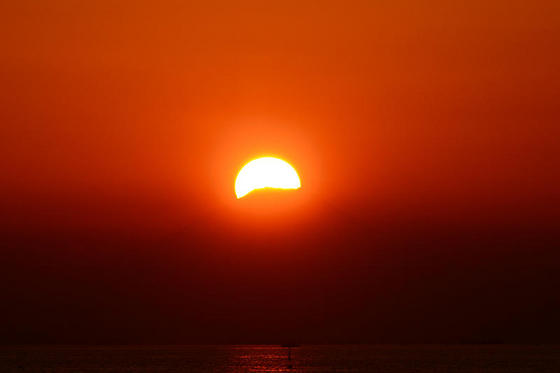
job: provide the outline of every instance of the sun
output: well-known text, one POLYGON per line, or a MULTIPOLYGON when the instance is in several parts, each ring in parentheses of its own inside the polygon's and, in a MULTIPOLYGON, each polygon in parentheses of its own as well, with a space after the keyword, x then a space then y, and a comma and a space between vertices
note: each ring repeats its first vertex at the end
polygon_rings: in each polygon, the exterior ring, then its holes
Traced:
POLYGON ((301 186, 301 182, 297 172, 289 163, 281 159, 274 157, 262 157, 253 160, 244 165, 238 174, 235 183, 235 193, 238 199, 242 198, 254 190, 264 188, 287 189, 299 189, 301 186))

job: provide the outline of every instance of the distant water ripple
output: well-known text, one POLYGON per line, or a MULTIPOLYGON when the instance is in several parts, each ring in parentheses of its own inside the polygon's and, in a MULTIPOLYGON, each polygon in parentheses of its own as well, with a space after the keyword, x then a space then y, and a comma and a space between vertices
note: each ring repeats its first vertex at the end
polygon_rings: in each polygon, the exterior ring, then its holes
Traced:
POLYGON ((504 345, 464 346, 369 346, 365 345, 345 346, 304 346, 292 348, 290 359, 288 348, 276 346, 109 346, 84 347, 72 346, 48 346, 0 347, 0 372, 85 372, 228 372, 232 373, 247 372, 380 372, 388 373, 461 372, 523 373, 527 372, 552 373, 560 372, 560 346, 512 346, 504 345))

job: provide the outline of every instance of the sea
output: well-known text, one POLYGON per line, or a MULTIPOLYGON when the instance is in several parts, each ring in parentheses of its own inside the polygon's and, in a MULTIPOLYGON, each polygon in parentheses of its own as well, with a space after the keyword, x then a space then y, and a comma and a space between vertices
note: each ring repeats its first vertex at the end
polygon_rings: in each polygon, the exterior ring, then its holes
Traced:
POLYGON ((175 345, 167 346, 0 346, 0 372, 50 372, 54 373, 105 372, 270 372, 356 372, 411 373, 464 372, 523 373, 527 372, 560 373, 560 346, 540 345, 529 346, 514 345, 308 345, 289 347, 262 345, 220 345, 214 346, 175 345))

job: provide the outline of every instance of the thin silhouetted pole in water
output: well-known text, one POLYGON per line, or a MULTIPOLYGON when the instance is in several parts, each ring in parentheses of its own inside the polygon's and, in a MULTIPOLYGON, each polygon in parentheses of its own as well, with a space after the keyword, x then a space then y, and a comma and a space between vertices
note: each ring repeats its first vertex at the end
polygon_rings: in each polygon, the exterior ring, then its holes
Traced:
POLYGON ((282 347, 287 348, 288 348, 288 366, 287 364, 288 369, 292 369, 292 367, 293 367, 291 363, 292 361, 291 352, 293 347, 299 347, 299 345, 291 343, 289 344, 283 344, 282 347))
POLYGON ((292 346, 288 347, 288 363, 287 367, 290 371, 293 367, 291 361, 291 351, 292 347, 290 347, 292 346))

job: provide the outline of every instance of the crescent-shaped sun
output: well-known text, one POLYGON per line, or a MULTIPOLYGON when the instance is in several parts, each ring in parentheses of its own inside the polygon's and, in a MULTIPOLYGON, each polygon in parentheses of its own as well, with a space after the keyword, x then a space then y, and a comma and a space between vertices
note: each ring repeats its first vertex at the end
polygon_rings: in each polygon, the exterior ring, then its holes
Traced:
POLYGON ((273 157, 262 157, 253 160, 244 165, 238 174, 235 183, 235 193, 238 199, 242 198, 254 190, 264 188, 287 189, 299 189, 301 186, 301 181, 295 169, 287 162, 281 159, 273 157))

